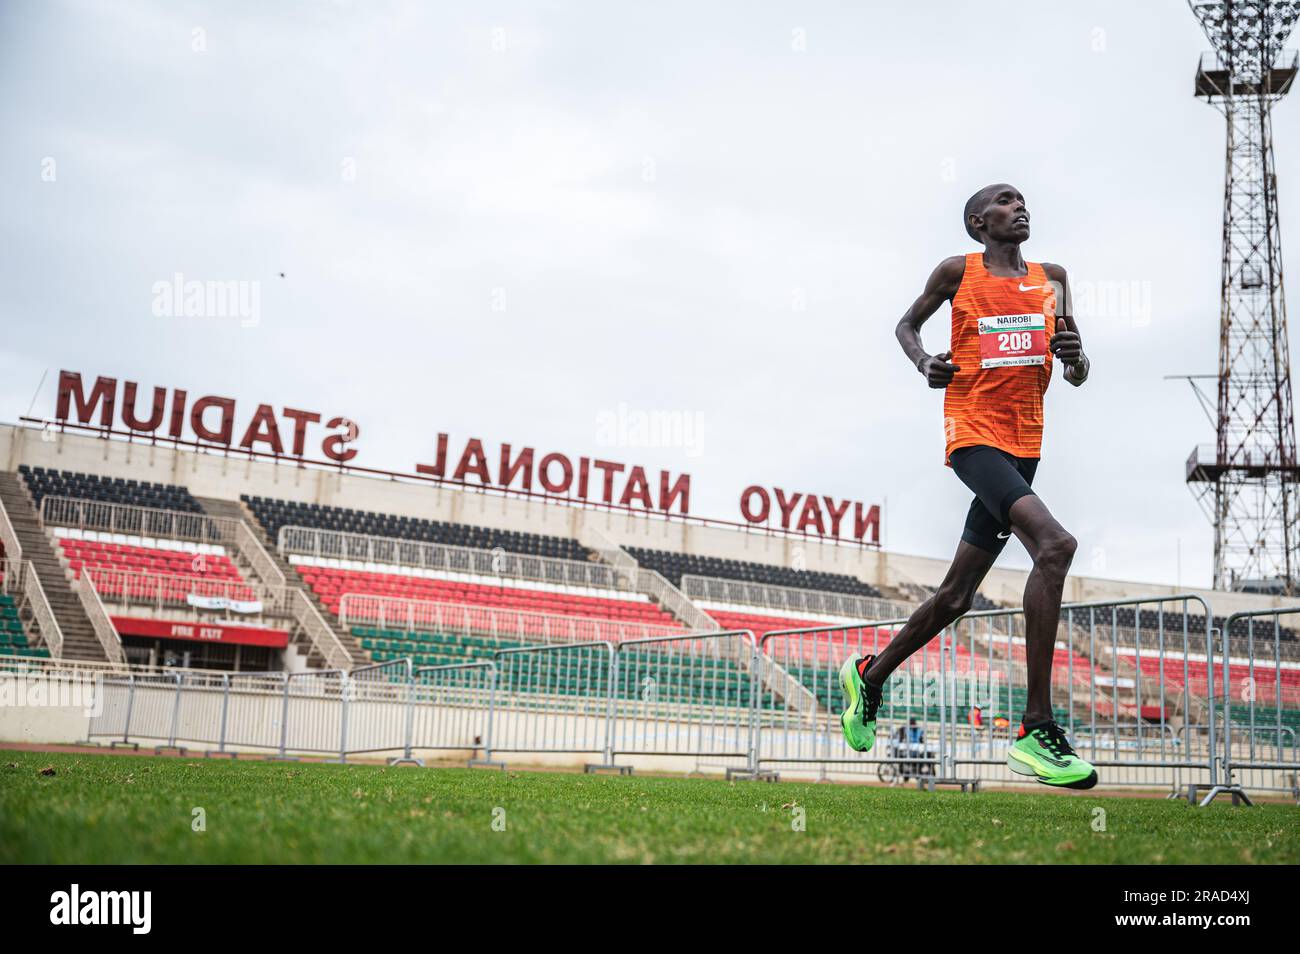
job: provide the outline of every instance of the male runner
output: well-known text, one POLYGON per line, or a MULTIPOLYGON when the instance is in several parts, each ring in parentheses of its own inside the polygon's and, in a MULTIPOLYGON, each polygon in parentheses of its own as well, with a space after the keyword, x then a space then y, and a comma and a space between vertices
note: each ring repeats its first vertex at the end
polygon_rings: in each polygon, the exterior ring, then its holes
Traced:
POLYGON ((1054 264, 1025 263, 1019 248, 1030 236, 1029 217, 1022 194, 1011 185, 995 184, 980 190, 965 203, 964 220, 967 233, 985 246, 983 251, 946 259, 933 271, 924 290, 897 325, 896 335, 903 349, 931 388, 945 388, 946 462, 975 495, 955 557, 937 593, 920 606, 881 653, 845 662, 839 676, 849 704, 840 719, 848 745, 859 752, 872 749, 883 683, 898 666, 971 608, 977 589, 1012 533, 1023 543, 1034 561, 1024 592, 1028 694, 1018 738, 1006 755, 1009 769, 1049 785, 1087 789, 1097 784, 1096 769, 1076 754, 1052 714, 1051 673, 1064 582, 1077 544, 1030 488, 1040 456, 1043 421, 1043 396, 1051 378, 1053 357, 1064 365, 1064 380, 1077 387, 1087 379, 1090 366, 1070 311, 1066 270, 1054 264), (931 356, 922 347, 920 327, 947 300, 952 305, 951 351, 931 356))

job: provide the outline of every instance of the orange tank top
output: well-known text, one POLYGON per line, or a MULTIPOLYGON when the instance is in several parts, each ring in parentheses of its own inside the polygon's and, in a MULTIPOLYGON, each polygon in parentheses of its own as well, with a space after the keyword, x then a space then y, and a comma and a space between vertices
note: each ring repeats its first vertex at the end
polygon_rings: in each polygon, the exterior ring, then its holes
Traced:
POLYGON ((1056 295, 1040 263, 1027 263, 1028 273, 1022 277, 1000 277, 990 274, 983 262, 983 252, 967 254, 963 278, 952 302, 951 361, 960 368, 946 390, 944 406, 946 448, 944 461, 957 448, 978 445, 992 446, 1018 457, 1039 458, 1043 426, 1043 399, 1051 377, 1053 358, 1046 344, 1055 332, 1056 295))

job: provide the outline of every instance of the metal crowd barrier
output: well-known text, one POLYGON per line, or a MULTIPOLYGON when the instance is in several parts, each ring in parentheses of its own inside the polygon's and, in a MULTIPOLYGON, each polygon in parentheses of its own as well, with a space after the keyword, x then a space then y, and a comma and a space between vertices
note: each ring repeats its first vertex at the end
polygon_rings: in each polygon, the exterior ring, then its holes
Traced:
POLYGON ((183 754, 184 748, 177 745, 177 732, 181 707, 184 701, 184 695, 180 673, 174 672, 137 675, 134 680, 133 689, 131 732, 134 736, 158 740, 166 740, 165 744, 157 744, 154 751, 159 754, 164 748, 178 750, 183 754))
POLYGON ((130 745, 138 749, 138 743, 130 742, 131 720, 135 677, 130 674, 104 674, 101 679, 99 711, 88 720, 87 739, 92 741, 99 737, 112 737, 111 748, 120 745, 130 745))
POLYGON ((1214 668, 1222 667, 1221 694, 1217 699, 1222 728, 1222 782, 1208 791, 1203 804, 1223 793, 1250 804, 1249 791, 1283 792, 1300 802, 1300 753, 1297 749, 1296 729, 1300 726, 1300 665, 1286 665, 1282 651, 1283 633, 1287 631, 1290 642, 1300 627, 1300 606, 1233 614, 1222 625, 1219 661, 1214 668), (1290 626, 1281 625, 1285 616, 1290 626))
POLYGON ((394 764, 401 762, 423 765, 423 761, 413 757, 413 750, 466 750, 480 754, 469 761, 469 765, 484 765, 504 768, 504 764, 493 759, 493 721, 496 708, 497 668, 493 662, 481 661, 419 668, 414 670, 407 738, 403 758, 389 760, 394 764))
POLYGON ((268 749, 283 754, 281 724, 284 712, 283 699, 287 691, 288 673, 242 673, 229 675, 226 684, 226 697, 223 703, 222 728, 219 733, 217 754, 235 756, 229 746, 236 746, 241 749, 268 749))
POLYGON ((603 761, 586 766, 588 771, 601 767, 614 767, 612 748, 612 688, 615 683, 616 658, 612 642, 596 641, 588 643, 551 644, 498 650, 494 657, 497 673, 497 693, 493 711, 494 747, 497 752, 558 753, 596 753, 603 761))
MULTIPOLYGON (((1080 755, 1095 765, 1107 786, 1169 787, 1169 795, 1177 795, 1189 786, 1202 787, 1216 784, 1216 726, 1198 710, 1213 695, 1214 673, 1208 666, 1196 667, 1196 658, 1206 659, 1212 647, 1212 611, 1198 596, 1176 596, 1062 605, 1051 681, 1054 718, 1066 731, 1080 755), (1201 684, 1207 688, 1199 697, 1192 689, 1201 684)), ((953 625, 953 652, 946 665, 988 672, 995 691, 992 704, 1009 720, 1004 736, 986 725, 977 729, 968 716, 971 706, 952 712, 952 763, 947 774, 960 778, 959 767, 977 778, 1009 782, 1026 780, 1005 769, 1005 748, 1013 742, 1027 692, 1023 609, 971 613, 953 625)))
POLYGON ((612 740, 607 751, 610 764, 616 754, 688 757, 716 759, 730 777, 741 775, 752 777, 758 775, 756 709, 758 702, 758 659, 753 632, 746 631, 724 632, 627 640, 618 644, 609 697, 612 740))
POLYGON ((856 753, 845 744, 839 719, 844 703, 838 675, 844 660, 879 653, 895 635, 907 619, 895 619, 862 624, 816 626, 767 632, 758 643, 762 660, 779 666, 815 695, 816 707, 800 710, 767 692, 758 711, 759 735, 758 764, 787 767, 816 767, 824 780, 830 771, 850 777, 877 777, 880 781, 933 780, 941 776, 940 756, 945 750, 947 723, 941 716, 944 686, 924 677, 939 671, 940 648, 948 637, 947 631, 936 636, 895 673, 896 685, 906 684, 906 692, 890 692, 878 711, 878 742, 869 753, 856 753))
MULTIPOLYGON (((1004 766, 1027 695, 1024 611, 1019 609, 970 613, 934 637, 890 678, 878 717, 877 745, 865 756, 847 749, 837 720, 844 703, 837 675, 843 660, 882 650, 907 621, 899 619, 768 632, 758 644, 748 630, 499 649, 493 661, 415 668, 408 659, 343 671, 284 674, 107 674, 103 681, 103 706, 90 722, 89 736, 129 745, 147 739, 172 748, 183 742, 216 745, 209 755, 263 748, 284 759, 295 753, 398 752, 389 761, 419 763, 417 751, 470 751, 478 764, 492 764, 499 753, 592 754, 588 769, 631 770, 618 756, 653 757, 724 768, 731 776, 771 777, 779 770, 934 785, 1027 782, 1004 766)), ((1099 767, 1105 785, 1160 787, 1207 803, 1221 793, 1248 801, 1247 791, 1285 792, 1300 798, 1296 721, 1300 712, 1300 665, 1290 661, 1300 607, 1234 615, 1217 631, 1209 605, 1193 595, 1063 605, 1052 678, 1054 713, 1081 755, 1099 767)))
MULTIPOLYGON (((819 626, 766 633, 761 644, 763 656, 798 676, 818 699, 817 709, 800 713, 790 707, 760 708, 760 764, 811 765, 849 775, 874 772, 883 781, 916 779, 920 785, 955 784, 973 788, 985 780, 1005 783, 1026 781, 1005 768, 1005 749, 1013 742, 1027 696, 1023 609, 971 612, 938 634, 892 675, 878 717, 878 743, 865 757, 853 752, 844 744, 837 718, 843 705, 837 672, 845 659, 880 652, 907 622, 899 619, 844 626, 819 626)), ((1063 605, 1052 675, 1054 714, 1083 756, 1105 771, 1102 780, 1111 785, 1169 786, 1172 795, 1185 786, 1212 787, 1217 781, 1215 724, 1198 711, 1192 687, 1204 684, 1201 700, 1213 698, 1214 671, 1205 665, 1193 673, 1195 655, 1208 656, 1212 645, 1210 608, 1196 596, 1156 598, 1063 605), (1165 650, 1181 652, 1179 664, 1165 660, 1165 650), (1120 675, 1126 663, 1133 675, 1120 675)))
POLYGON ((403 749, 403 761, 411 756, 409 744, 411 738, 413 665, 411 659, 401 659, 354 668, 348 673, 347 686, 342 703, 348 710, 347 737, 342 750, 343 754, 381 752, 403 749))
MULTIPOLYGON (((167 745, 183 754, 187 749, 179 744, 181 740, 206 745, 220 745, 222 718, 228 696, 228 676, 204 672, 176 672, 177 680, 170 728, 167 745)), ((162 745, 155 751, 162 751, 162 745)))
POLYGON ((322 670, 291 673, 285 678, 280 725, 280 745, 276 758, 290 759, 289 753, 337 753, 337 762, 346 762, 349 716, 349 681, 347 673, 342 670, 322 670))

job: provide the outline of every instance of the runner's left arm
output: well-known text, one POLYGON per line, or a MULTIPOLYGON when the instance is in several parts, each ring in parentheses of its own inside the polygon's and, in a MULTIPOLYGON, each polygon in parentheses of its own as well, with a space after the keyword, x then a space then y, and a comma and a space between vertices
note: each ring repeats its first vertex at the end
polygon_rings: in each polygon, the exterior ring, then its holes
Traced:
POLYGON ((1057 300, 1056 331, 1049 343, 1052 354, 1063 364, 1065 381, 1077 387, 1087 380, 1090 368, 1090 361, 1084 352, 1078 327, 1073 314, 1073 304, 1066 271, 1062 266, 1044 263, 1043 267, 1048 279, 1057 287, 1057 300))

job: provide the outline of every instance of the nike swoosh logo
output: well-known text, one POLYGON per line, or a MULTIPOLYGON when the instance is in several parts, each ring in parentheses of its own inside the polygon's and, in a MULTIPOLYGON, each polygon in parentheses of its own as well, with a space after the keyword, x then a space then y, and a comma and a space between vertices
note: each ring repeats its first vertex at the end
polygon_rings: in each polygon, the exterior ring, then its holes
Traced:
POLYGON ((1004 533, 999 532, 996 536, 1000 539, 1008 539, 1011 535, 1011 531, 1004 533))
POLYGON ((1020 292, 1025 292, 1038 289, 1043 286, 1026 286, 1022 283, 1018 285, 1020 292))
POLYGON ((1035 760, 1048 763, 1059 768, 1066 768, 1070 764, 1066 761, 1058 760, 1040 752, 1024 752, 1021 754, 1031 761, 1035 760))

